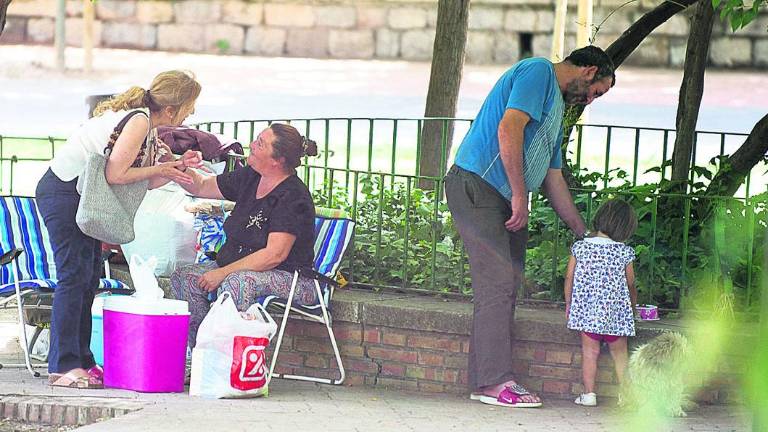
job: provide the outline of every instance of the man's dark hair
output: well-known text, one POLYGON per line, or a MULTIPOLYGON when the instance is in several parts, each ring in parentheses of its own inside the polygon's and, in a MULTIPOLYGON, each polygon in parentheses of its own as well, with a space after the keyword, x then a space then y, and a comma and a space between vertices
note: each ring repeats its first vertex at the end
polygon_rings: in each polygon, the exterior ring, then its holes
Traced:
POLYGON ((596 82, 606 77, 611 77, 611 87, 615 86, 615 68, 612 60, 602 49, 596 46, 590 45, 585 47, 575 50, 568 55, 564 60, 576 66, 584 67, 595 66, 598 68, 595 74, 592 82, 596 82))

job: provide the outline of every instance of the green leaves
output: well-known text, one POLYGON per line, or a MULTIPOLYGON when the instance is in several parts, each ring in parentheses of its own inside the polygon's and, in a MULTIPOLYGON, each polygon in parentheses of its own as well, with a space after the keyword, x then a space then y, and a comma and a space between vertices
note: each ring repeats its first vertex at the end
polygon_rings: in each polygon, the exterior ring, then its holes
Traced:
MULTIPOLYGON (((444 200, 435 200, 435 192, 422 190, 415 187, 415 181, 409 179, 392 183, 389 177, 374 175, 361 175, 359 181, 360 194, 355 202, 355 213, 344 188, 336 182, 331 188, 335 206, 344 208, 357 222, 352 258, 342 265, 342 272, 353 277, 356 282, 386 286, 431 289, 441 292, 470 292, 469 274, 458 235, 453 227, 449 212, 444 200), (407 188, 407 181, 411 181, 411 188, 407 188)), ((315 201, 321 206, 328 198, 328 184, 322 190, 314 192, 315 201)))
MULTIPOLYGON (((693 167, 694 179, 688 183, 689 195, 665 194, 669 181, 633 186, 622 169, 611 170, 608 174, 583 170, 575 174, 583 188, 573 193, 575 204, 585 219, 589 219, 604 200, 614 197, 622 198, 634 207, 639 222, 635 234, 629 242, 636 250, 635 270, 640 301, 676 309, 688 290, 692 304, 703 301, 697 298, 701 285, 697 281, 703 272, 711 273, 716 264, 729 276, 729 289, 733 294, 737 310, 747 310, 755 305, 758 298, 763 253, 762 248, 768 217, 768 192, 753 196, 748 203, 738 199, 717 199, 724 207, 719 225, 728 246, 716 255, 714 226, 709 221, 702 221, 696 213, 698 204, 711 198, 704 196, 706 185, 714 170, 727 159, 712 158, 709 165, 693 167), (602 187, 607 177, 609 188, 602 187)), ((393 180, 389 175, 361 175, 358 181, 358 196, 353 198, 345 187, 336 182, 313 192, 317 205, 343 208, 358 222, 352 252, 342 265, 342 273, 356 282, 378 286, 402 287, 471 294, 469 268, 462 244, 442 195, 416 188, 414 179, 393 180)), ((544 198, 538 196, 532 206, 529 219, 529 241, 526 254, 525 289, 527 294, 548 291, 547 298, 562 299, 563 277, 573 238, 544 198)), ((660 166, 648 171, 660 172, 660 166)))
POLYGON ((733 32, 745 27, 750 23, 758 16, 760 8, 768 5, 768 0, 753 0, 750 4, 746 4, 743 0, 728 0, 724 3, 720 0, 712 0, 712 5, 715 10, 720 9, 720 20, 728 22, 733 32))

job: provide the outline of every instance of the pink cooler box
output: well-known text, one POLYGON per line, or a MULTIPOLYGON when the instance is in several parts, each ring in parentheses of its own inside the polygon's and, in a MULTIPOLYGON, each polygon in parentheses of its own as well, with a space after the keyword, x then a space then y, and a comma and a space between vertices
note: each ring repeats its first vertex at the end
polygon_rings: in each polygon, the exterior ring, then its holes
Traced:
POLYGON ((106 387, 126 389, 142 392, 183 392, 187 341, 189 324, 188 302, 168 299, 158 299, 149 301, 127 296, 111 296, 105 299, 103 316, 104 332, 104 383, 106 387))

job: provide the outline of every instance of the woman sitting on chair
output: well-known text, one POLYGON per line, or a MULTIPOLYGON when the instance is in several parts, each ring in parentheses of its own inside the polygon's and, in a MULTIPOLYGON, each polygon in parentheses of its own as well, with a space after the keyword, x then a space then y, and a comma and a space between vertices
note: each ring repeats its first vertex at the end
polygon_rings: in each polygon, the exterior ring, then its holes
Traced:
MULTIPOLYGON (((314 256, 314 205, 309 190, 296 174, 302 155, 317 156, 317 143, 304 137, 291 125, 274 124, 261 132, 255 141, 251 143, 246 166, 217 176, 203 176, 191 170, 186 171, 195 179, 193 185, 181 185, 188 191, 199 197, 230 200, 235 202, 234 208, 224 224, 226 240, 217 255, 216 261, 179 267, 171 276, 172 295, 177 299, 188 301, 191 314, 189 336, 189 347, 195 347, 197 331, 210 306, 209 292, 229 292, 240 311, 246 311, 259 297, 272 294, 287 298, 295 268, 312 267, 314 256)), ((304 305, 315 304, 318 299, 311 279, 301 278, 298 282, 295 295, 298 303, 304 305)))

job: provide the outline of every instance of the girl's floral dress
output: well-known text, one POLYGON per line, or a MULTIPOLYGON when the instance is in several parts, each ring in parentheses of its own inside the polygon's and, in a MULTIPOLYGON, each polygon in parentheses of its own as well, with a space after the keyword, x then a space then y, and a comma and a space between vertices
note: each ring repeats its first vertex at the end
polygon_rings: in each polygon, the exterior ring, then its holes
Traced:
POLYGON ((627 265, 635 259, 635 251, 625 244, 601 237, 592 237, 576 242, 572 247, 572 254, 576 260, 570 311, 567 327, 574 330, 604 335, 635 336, 633 313, 625 271, 627 265))

